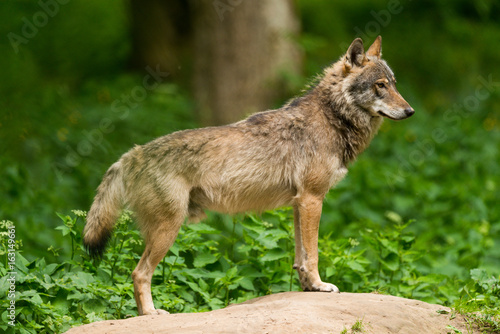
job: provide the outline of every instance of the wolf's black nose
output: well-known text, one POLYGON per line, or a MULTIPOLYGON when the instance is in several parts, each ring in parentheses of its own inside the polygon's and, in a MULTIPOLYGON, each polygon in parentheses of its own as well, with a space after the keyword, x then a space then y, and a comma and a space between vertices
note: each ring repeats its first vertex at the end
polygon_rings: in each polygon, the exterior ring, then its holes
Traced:
POLYGON ((413 108, 409 107, 410 108, 407 108, 404 110, 405 114, 409 117, 413 115, 415 112, 413 108))

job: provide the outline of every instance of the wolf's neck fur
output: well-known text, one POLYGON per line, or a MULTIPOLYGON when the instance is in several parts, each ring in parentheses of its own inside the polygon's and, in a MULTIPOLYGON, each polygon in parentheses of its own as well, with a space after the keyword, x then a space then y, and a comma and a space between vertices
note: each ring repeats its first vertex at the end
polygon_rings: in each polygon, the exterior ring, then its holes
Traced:
POLYGON ((326 89, 321 83, 310 93, 315 95, 314 100, 318 101, 320 109, 334 130, 335 141, 342 148, 342 156, 343 162, 346 166, 355 160, 358 154, 362 153, 366 149, 381 125, 383 120, 383 117, 373 117, 366 111, 357 106, 353 105, 349 100, 349 96, 342 92, 340 88, 340 84, 337 84, 337 89, 326 89))

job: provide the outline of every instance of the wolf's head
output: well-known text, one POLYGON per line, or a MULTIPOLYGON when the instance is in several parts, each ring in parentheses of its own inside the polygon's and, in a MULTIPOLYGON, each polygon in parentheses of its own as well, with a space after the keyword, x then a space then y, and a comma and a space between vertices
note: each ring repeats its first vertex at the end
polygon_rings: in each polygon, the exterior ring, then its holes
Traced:
MULTIPOLYGON (((341 98, 349 104, 354 106, 359 110, 373 117, 384 117, 395 120, 401 120, 409 117, 414 114, 414 110, 404 99, 397 90, 395 85, 396 81, 394 74, 385 61, 381 59, 381 36, 378 36, 374 42, 365 53, 362 40, 358 38, 353 41, 346 53, 342 58, 331 67, 325 70, 325 76, 322 82, 323 86, 330 85, 332 95, 341 94, 341 98)), ((336 101, 339 96, 335 96, 336 101)))

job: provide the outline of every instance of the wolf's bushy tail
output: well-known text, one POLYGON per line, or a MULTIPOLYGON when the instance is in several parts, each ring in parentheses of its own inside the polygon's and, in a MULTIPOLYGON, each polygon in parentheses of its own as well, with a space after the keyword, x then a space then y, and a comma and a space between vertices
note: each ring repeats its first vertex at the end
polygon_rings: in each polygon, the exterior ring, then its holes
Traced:
POLYGON ((97 190, 97 194, 94 199, 93 203, 87 215, 84 231, 83 242, 87 250, 92 257, 101 257, 108 241, 112 233, 114 225, 120 213, 123 201, 123 188, 121 164, 119 160, 109 168, 97 190))

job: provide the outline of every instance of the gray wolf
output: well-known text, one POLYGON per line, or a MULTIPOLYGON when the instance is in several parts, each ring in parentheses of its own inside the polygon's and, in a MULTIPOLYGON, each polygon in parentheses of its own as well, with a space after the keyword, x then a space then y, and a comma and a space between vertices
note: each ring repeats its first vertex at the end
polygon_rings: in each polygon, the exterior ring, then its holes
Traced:
POLYGON ((145 250, 133 274, 134 292, 139 315, 169 313, 154 307, 151 291, 151 281, 154 270, 173 243, 186 217, 191 221, 203 219, 205 210, 213 210, 225 213, 266 210, 284 206, 292 206, 294 211, 295 251, 295 268, 298 272, 302 289, 308 291, 339 292, 337 286, 321 281, 318 271, 318 232, 323 200, 327 191, 346 175, 348 166, 367 147, 379 128, 384 118, 401 121, 415 112, 397 91, 393 72, 381 57, 381 37, 379 36, 365 53, 362 40, 356 38, 342 57, 330 66, 308 91, 278 109, 256 113, 246 119, 230 125, 181 131, 166 135, 141 146, 134 147, 111 166, 104 176, 88 214, 84 234, 84 244, 92 255, 101 255, 121 209, 126 206, 135 212, 137 223, 145 240, 145 250))

